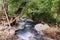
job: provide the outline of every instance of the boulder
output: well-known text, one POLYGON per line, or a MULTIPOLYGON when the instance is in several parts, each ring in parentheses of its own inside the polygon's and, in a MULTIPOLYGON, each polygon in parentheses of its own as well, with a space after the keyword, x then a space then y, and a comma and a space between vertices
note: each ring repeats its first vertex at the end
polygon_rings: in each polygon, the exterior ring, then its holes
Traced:
POLYGON ((43 24, 39 23, 41 24, 36 24, 35 27, 36 30, 39 31, 45 30, 49 28, 50 28, 48 24, 43 24))

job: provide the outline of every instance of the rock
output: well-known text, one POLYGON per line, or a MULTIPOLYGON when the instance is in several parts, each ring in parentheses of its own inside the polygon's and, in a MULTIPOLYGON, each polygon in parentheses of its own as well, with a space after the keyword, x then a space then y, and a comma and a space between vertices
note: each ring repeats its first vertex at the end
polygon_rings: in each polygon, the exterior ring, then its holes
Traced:
POLYGON ((10 31, 10 35, 14 35, 15 34, 15 30, 14 29, 10 29, 9 33, 10 31))
POLYGON ((38 31, 39 34, 43 36, 44 35, 43 31, 38 31))
POLYGON ((36 24, 35 27, 36 30, 39 31, 45 30, 49 28, 50 28, 48 24, 36 24))
POLYGON ((53 39, 48 37, 44 37, 44 40, 55 40, 53 39))
POLYGON ((60 35, 60 30, 56 31, 55 31, 57 35, 60 35))

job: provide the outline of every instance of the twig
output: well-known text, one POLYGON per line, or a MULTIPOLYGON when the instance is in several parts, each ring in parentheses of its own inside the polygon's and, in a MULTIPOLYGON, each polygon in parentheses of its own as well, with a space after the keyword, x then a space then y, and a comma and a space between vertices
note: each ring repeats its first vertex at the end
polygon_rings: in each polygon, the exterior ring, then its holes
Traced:
POLYGON ((7 14, 5 8, 4 10, 5 14, 9 25, 9 30, 11 27, 7 14))
POLYGON ((7 0, 2 0, 3 5, 2 3, 2 9, 4 12, 4 13, 6 16, 7 21, 9 25, 9 28, 8 29, 12 28, 11 27, 8 17, 7 12, 8 7, 7 0))
POLYGON ((15 19, 9 21, 8 16, 6 16, 8 22, 4 22, 3 24, 8 25, 11 27, 11 25, 10 24, 14 22, 14 21, 20 17, 21 17, 21 15, 17 15, 19 16, 15 17, 15 19))

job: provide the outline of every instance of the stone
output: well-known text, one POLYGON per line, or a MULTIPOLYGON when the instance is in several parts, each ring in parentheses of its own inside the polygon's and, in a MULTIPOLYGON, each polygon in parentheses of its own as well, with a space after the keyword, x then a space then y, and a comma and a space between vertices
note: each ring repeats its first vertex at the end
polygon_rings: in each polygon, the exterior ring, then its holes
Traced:
POLYGON ((44 40, 55 40, 53 39, 48 37, 44 37, 44 40))
POLYGON ((10 31, 10 35, 14 35, 15 34, 15 30, 14 29, 10 29, 9 33, 10 31))
POLYGON ((50 28, 48 24, 43 24, 39 23, 41 24, 36 24, 35 27, 36 30, 39 31, 45 30, 49 28, 50 28))

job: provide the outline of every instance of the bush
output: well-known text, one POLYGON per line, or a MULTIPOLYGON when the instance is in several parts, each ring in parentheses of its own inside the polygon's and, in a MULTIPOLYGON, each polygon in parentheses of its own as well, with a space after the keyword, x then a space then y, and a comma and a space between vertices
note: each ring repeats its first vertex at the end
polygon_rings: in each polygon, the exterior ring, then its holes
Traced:
POLYGON ((10 0, 9 2, 8 0, 8 14, 10 15, 14 15, 14 12, 18 10, 21 6, 21 5, 23 2, 27 2, 26 6, 23 8, 22 12, 22 16, 28 18, 32 18, 34 20, 39 21, 40 20, 50 22, 55 22, 59 19, 56 18, 58 18, 58 14, 57 10, 59 6, 59 0, 16 0, 18 1, 14 0, 10 0), (12 6, 12 4, 13 4, 13 5, 12 6))

